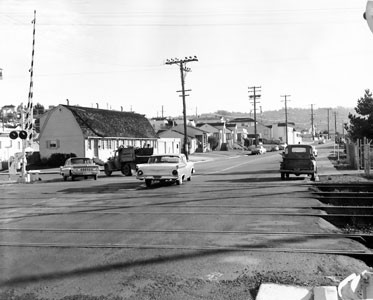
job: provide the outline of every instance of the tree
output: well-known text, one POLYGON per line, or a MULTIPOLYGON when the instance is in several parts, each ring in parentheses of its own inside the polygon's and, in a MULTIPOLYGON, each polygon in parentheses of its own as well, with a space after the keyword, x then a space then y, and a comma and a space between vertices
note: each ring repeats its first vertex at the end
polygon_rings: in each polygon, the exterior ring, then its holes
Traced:
POLYGON ((33 110, 33 114, 37 116, 40 115, 44 114, 45 110, 44 106, 39 103, 36 103, 36 105, 34 105, 33 110))
POLYGON ((365 92, 364 96, 359 99, 355 108, 355 110, 358 115, 354 115, 350 113, 348 116, 350 120, 350 125, 345 127, 351 139, 355 141, 361 139, 365 137, 369 139, 373 139, 373 99, 372 94, 368 88, 365 92))

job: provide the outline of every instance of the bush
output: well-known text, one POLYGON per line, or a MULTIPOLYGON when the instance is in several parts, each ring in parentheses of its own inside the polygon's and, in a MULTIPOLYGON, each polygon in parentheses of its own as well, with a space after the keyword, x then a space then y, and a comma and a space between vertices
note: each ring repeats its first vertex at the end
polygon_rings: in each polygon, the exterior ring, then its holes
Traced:
POLYGON ((68 154, 64 153, 53 153, 47 160, 47 165, 50 167, 59 167, 63 165, 68 158, 72 157, 76 157, 76 154, 72 153, 68 154))

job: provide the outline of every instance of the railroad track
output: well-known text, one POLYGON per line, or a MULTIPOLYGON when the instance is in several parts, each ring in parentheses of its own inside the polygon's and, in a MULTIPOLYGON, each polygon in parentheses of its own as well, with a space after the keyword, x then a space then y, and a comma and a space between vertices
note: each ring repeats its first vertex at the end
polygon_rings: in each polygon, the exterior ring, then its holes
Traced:
MULTIPOLYGON (((347 192, 337 192, 326 192, 313 192, 313 196, 319 199, 345 199, 349 206, 300 206, 290 207, 235 205, 195 205, 191 204, 183 205, 175 203, 171 204, 164 202, 129 205, 99 204, 89 205, 85 204, 67 205, 45 205, 45 203, 33 205, 1 205, 0 210, 9 210, 28 209, 39 210, 38 212, 18 213, 18 215, 6 216, 0 219, 11 219, 35 217, 80 214, 111 215, 168 215, 172 216, 181 215, 210 216, 214 217, 219 216, 247 217, 254 216, 315 217, 321 218, 338 226, 349 224, 365 226, 371 224, 373 217, 373 207, 372 203, 373 193, 365 193, 347 192), (368 207, 362 207, 358 205, 350 205, 357 199, 364 199, 368 207), (131 211, 132 208, 145 208, 150 209, 163 209, 159 211, 131 211), (323 212, 302 212, 302 210, 318 210, 323 212), (240 212, 230 212, 226 209, 240 209, 240 212), (201 209, 214 209, 218 211, 201 211, 201 209), (178 209, 178 211, 168 211, 164 209, 178 209), (284 211, 286 210, 297 210, 297 212, 284 211), (194 208, 196 211, 186 211, 194 208), (249 211, 254 209, 264 211, 249 211), (280 209, 283 211, 269 211, 280 209), (62 208, 65 211, 57 211, 62 208), (58 210, 56 211, 44 211, 46 210, 58 210)), ((62 242, 58 243, 38 242, 6 242, 0 242, 0 247, 27 247, 50 248, 114 248, 137 249, 164 249, 210 251, 234 251, 307 253, 322 254, 347 255, 365 261, 369 266, 373 266, 373 253, 369 250, 319 249, 283 247, 260 247, 256 245, 232 246, 220 246, 168 244, 156 244, 152 245, 139 243, 84 243, 62 242)), ((366 233, 322 232, 269 232, 254 230, 207 230, 183 229, 107 228, 34 228, 0 227, 0 232, 16 233, 23 232, 55 233, 93 234, 113 232, 128 234, 132 233, 163 234, 233 235, 284 236, 319 239, 327 238, 332 239, 339 239, 344 238, 353 239, 365 245, 369 248, 373 248, 373 234, 366 233)), ((180 200, 179 203, 192 203, 196 200, 191 199, 190 201, 180 200)), ((330 186, 326 188, 332 189, 336 187, 330 186)), ((86 199, 82 201, 90 201, 86 199)), ((98 199, 102 201, 106 199, 98 199)))

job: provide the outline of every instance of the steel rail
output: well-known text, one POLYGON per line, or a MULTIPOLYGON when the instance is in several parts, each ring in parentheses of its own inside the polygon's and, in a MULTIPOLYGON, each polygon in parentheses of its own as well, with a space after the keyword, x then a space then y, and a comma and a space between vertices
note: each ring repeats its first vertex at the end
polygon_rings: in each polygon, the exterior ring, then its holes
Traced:
POLYGON ((301 213, 279 212, 214 212, 203 212, 199 211, 193 212, 169 212, 165 211, 153 212, 129 211, 120 211, 122 212, 115 211, 113 212, 109 211, 87 210, 85 211, 68 211, 56 212, 34 213, 26 214, 15 216, 7 216, 0 219, 7 219, 11 218, 24 217, 58 215, 81 214, 104 214, 119 215, 126 214, 149 215, 210 215, 217 216, 215 215, 224 216, 285 216, 315 217, 344 217, 367 218, 371 218, 373 221, 373 215, 347 214, 331 214, 309 213, 301 213))
POLYGON ((267 248, 263 247, 259 248, 255 246, 252 247, 248 246, 243 247, 237 246, 197 246, 191 245, 187 246, 179 245, 163 245, 157 244, 153 245, 112 243, 108 244, 89 244, 67 243, 34 243, 0 242, 0 247, 36 247, 40 248, 44 247, 51 248, 125 248, 148 249, 174 249, 197 250, 218 250, 241 251, 251 251, 260 252, 264 251, 281 252, 292 252, 328 254, 366 254, 373 255, 372 253, 365 250, 354 250, 332 249, 315 249, 293 248, 281 248, 271 247, 267 248))
POLYGON ((293 235, 308 236, 325 237, 348 238, 373 238, 373 234, 361 233, 352 233, 334 232, 328 233, 324 232, 320 233, 310 232, 280 232, 282 231, 269 232, 250 230, 232 230, 228 231, 206 230, 184 229, 145 229, 117 228, 50 228, 11 228, 0 228, 0 231, 9 231, 42 232, 55 232, 84 233, 99 232, 97 233, 106 232, 125 232, 148 233, 182 233, 205 234, 235 234, 258 235, 293 235))
POLYGON ((352 257, 363 261, 370 265, 373 263, 373 254, 364 250, 352 250, 328 249, 280 248, 272 247, 274 248, 254 247, 246 246, 242 247, 238 246, 201 246, 191 245, 187 246, 179 245, 165 245, 123 244, 119 243, 107 244, 88 244, 66 243, 12 243, 0 242, 0 247, 36 248, 58 248, 73 249, 75 248, 80 249, 84 248, 97 249, 128 249, 151 250, 179 250, 196 251, 219 251, 252 252, 297 253, 319 254, 334 255, 343 255, 352 257))
MULTIPOLYGON (((155 207, 186 208, 236 208, 259 209, 300 209, 329 210, 335 209, 344 210, 372 208, 373 210, 373 206, 332 206, 328 205, 316 206, 262 206, 240 205, 193 205, 195 204, 189 205, 168 204, 160 203, 143 203, 145 204, 127 205, 116 205, 106 204, 90 205, 89 208, 101 208, 99 207, 116 209, 119 208, 132 208, 151 207, 155 207)), ((29 208, 48 209, 73 208, 87 208, 87 205, 80 204, 76 205, 55 205, 33 204, 28 205, 22 205, 0 206, 0 210, 4 209, 16 209, 29 208)))

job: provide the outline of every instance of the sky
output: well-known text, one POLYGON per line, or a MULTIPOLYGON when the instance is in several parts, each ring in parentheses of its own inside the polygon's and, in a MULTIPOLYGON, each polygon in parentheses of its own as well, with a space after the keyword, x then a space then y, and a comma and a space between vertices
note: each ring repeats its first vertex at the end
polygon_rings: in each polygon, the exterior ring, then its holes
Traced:
POLYGON ((180 116, 183 112, 182 99, 177 91, 181 89, 180 71, 178 65, 165 65, 166 59, 197 56, 198 61, 186 64, 192 70, 186 74, 186 89, 191 89, 186 100, 186 111, 188 115, 197 115, 224 110, 231 112, 249 112, 253 110, 253 104, 249 97, 248 87, 260 87, 261 98, 257 106, 261 111, 282 109, 284 105, 284 95, 288 95, 288 107, 305 108, 344 107, 355 107, 359 98, 363 96, 365 89, 373 89, 373 35, 363 17, 367 0, 269 0, 263 1, 243 0, 122 0, 0 0, 0 67, 3 71, 3 78, 0 82, 0 106, 27 104, 31 65, 33 13, 36 9, 36 31, 33 88, 33 104, 39 103, 45 106, 63 104, 76 105, 137 112, 149 117, 180 116))

